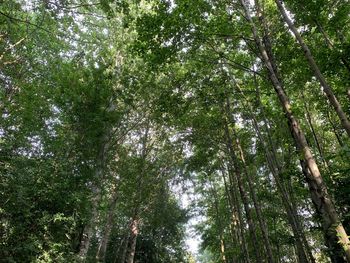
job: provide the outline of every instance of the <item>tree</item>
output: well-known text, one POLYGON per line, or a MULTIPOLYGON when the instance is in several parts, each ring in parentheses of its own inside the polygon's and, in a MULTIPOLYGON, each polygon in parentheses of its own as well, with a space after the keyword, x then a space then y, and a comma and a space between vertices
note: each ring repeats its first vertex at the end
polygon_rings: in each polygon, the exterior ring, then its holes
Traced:
POLYGON ((349 177, 348 94, 350 63, 346 55, 349 45, 349 5, 343 1, 231 1, 148 1, 78 0, 30 1, 3 1, 0 10, 0 107, 1 111, 0 132, 0 226, 0 257, 7 262, 114 262, 118 263, 155 262, 220 262, 224 263, 283 262, 317 263, 326 262, 349 262, 349 177), (192 255, 185 244, 191 217, 197 235, 202 239, 198 255, 192 255))

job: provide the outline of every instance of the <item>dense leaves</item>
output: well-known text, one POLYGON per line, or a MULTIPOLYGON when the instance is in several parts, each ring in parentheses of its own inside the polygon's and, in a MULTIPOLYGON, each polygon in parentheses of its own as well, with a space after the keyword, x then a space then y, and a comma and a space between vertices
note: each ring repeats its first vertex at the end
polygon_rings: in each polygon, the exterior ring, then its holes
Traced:
POLYGON ((205 263, 294 262, 350 262, 350 248, 348 236, 350 230, 350 156, 348 122, 349 115, 350 51, 349 1, 314 0, 310 1, 273 0, 197 1, 61 0, 45 1, 3 0, 0 7, 0 259, 5 262, 113 262, 120 263, 201 262, 205 263), (193 249, 195 239, 199 240, 199 249, 193 249))

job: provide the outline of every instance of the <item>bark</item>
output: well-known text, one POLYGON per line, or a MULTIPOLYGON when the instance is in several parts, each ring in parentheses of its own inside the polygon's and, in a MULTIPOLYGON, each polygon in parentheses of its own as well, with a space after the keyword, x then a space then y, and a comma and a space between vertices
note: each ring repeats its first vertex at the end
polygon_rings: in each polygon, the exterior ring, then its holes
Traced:
POLYGON ((135 254, 136 250, 136 245, 138 233, 139 219, 137 215, 132 219, 132 221, 130 225, 130 232, 129 245, 125 259, 126 259, 125 263, 133 263, 134 261, 135 254))
POLYGON ((238 151, 243 168, 243 172, 247 180, 248 184, 249 191, 250 191, 257 217, 262 233, 262 234, 264 241, 264 247, 265 247, 268 259, 268 262, 273 263, 274 261, 273 254, 267 229, 265 221, 264 221, 260 205, 257 198, 256 193, 255 187, 253 184, 252 180, 251 175, 247 169, 247 165, 245 159, 244 153, 240 143, 240 141, 236 133, 233 128, 233 134, 235 138, 236 146, 238 149, 238 151))
POLYGON ((225 250, 226 250, 225 247, 225 243, 223 238, 222 237, 221 235, 220 240, 220 250, 222 258, 222 262, 226 263, 227 262, 225 254, 226 253, 225 250))
POLYGON ((214 199, 214 204, 216 215, 216 223, 219 229, 220 244, 220 248, 221 258, 223 263, 227 263, 225 252, 226 251, 224 238, 223 235, 223 226, 220 215, 219 211, 219 207, 217 194, 215 186, 213 182, 211 182, 212 188, 212 192, 214 199))
POLYGON ((265 152, 265 158, 270 171, 272 174, 276 184, 279 193, 282 199, 287 215, 287 220, 291 227, 293 232, 298 253, 298 258, 300 263, 309 262, 315 263, 315 261, 299 221, 295 206, 293 206, 288 193, 283 184, 281 175, 282 171, 281 166, 278 161, 275 146, 272 139, 270 134, 270 130, 267 126, 267 122, 265 118, 263 106, 261 103, 260 98, 258 98, 258 106, 261 110, 263 115, 263 121, 267 135, 267 141, 263 137, 257 120, 254 115, 252 107, 249 103, 244 94, 238 85, 236 85, 238 90, 242 95, 246 101, 246 105, 248 109, 248 113, 259 140, 262 144, 265 152))
POLYGON ((324 232, 328 236, 339 241, 339 245, 343 246, 348 262, 350 262, 350 244, 349 239, 335 209, 335 207, 332 201, 317 164, 307 142, 306 137, 292 111, 291 105, 282 85, 275 72, 265 48, 261 40, 258 35, 258 31, 250 14, 248 3, 244 0, 240 0, 247 19, 251 27, 254 39, 260 52, 265 66, 269 72, 269 76, 287 119, 294 140, 297 148, 303 156, 306 165, 309 172, 305 177, 308 184, 312 200, 317 210, 322 217, 324 232))
POLYGON ((130 231, 128 230, 125 235, 121 243, 119 248, 122 248, 122 251, 120 257, 118 259, 119 253, 116 254, 115 262, 113 263, 125 263, 126 255, 128 247, 128 243, 130 236, 130 231), (119 261, 117 260, 119 259, 119 261))
MULTIPOLYGON (((251 175, 248 170, 247 167, 243 150, 240 141, 234 128, 233 127, 232 131, 235 141, 235 145, 238 151, 238 155, 242 165, 242 169, 248 183, 248 186, 256 213, 257 217, 264 241, 264 245, 268 259, 270 263, 274 262, 273 254, 268 233, 267 229, 262 213, 261 208, 256 195, 256 191, 252 181, 251 175)), ((226 112, 228 119, 231 115, 231 113, 230 104, 227 98, 226 107, 226 112)), ((234 126, 235 121, 231 117, 231 121, 234 126)))
POLYGON ((98 214, 98 207, 100 200, 100 190, 95 188, 94 192, 93 190, 94 196, 92 202, 92 209, 90 221, 88 222, 84 228, 82 236, 80 243, 78 255, 79 257, 79 261, 84 262, 85 262, 88 251, 90 246, 90 242, 93 235, 95 223, 95 219, 97 218, 98 214))
MULTIPOLYGON (((98 207, 100 202, 101 196, 101 190, 99 185, 94 184, 92 187, 92 193, 93 195, 92 200, 91 215, 89 220, 84 229, 80 243, 79 253, 78 253, 80 261, 85 262, 86 258, 90 245, 91 238, 93 235, 95 225, 98 214, 98 207)), ((105 156, 107 148, 107 144, 103 144, 102 148, 98 157, 95 173, 96 180, 101 180, 103 175, 104 168, 105 162, 105 156)))
MULTIPOLYGON (((95 225, 98 214, 98 207, 100 202, 101 196, 101 190, 99 185, 93 183, 92 190, 92 196, 93 194, 92 201, 91 214, 90 218, 85 227, 83 233, 80 243, 79 253, 78 253, 80 261, 85 262, 86 258, 90 245, 91 238, 93 235, 95 225)), ((107 148, 107 144, 103 144, 100 150, 99 155, 97 161, 95 172, 95 176, 96 180, 101 180, 103 174, 105 162, 105 156, 107 148)))
MULTIPOLYGON (((326 31, 325 31, 323 27, 317 19, 313 19, 317 27, 323 36, 327 45, 330 50, 334 50, 334 46, 333 42, 330 38, 326 31)), ((348 61, 347 62, 347 58, 342 55, 341 54, 340 60, 341 62, 350 74, 350 65, 348 61)))
POLYGON ((326 169, 328 169, 328 164, 324 156, 321 146, 319 142, 318 137, 314 128, 312 121, 312 116, 306 103, 306 102, 303 90, 302 93, 302 97, 304 105, 306 118, 307 122, 309 126, 315 142, 317 150, 318 150, 320 157, 326 169))
MULTIPOLYGON (((326 244, 328 248, 328 253, 333 263, 339 263, 346 262, 342 254, 341 248, 338 243, 338 237, 334 236, 334 230, 332 229, 328 229, 328 231, 325 231, 324 235, 325 241, 326 239, 326 244)), ((300 160, 301 165, 304 175, 308 177, 310 176, 310 172, 304 160, 300 160)), ((317 211, 319 215, 320 215, 319 211, 317 211)))
MULTIPOLYGON (((104 172, 106 165, 107 157, 107 153, 110 146, 110 139, 113 127, 107 123, 105 124, 109 126, 107 126, 102 136, 98 151, 96 158, 96 163, 92 185, 92 196, 91 215, 84 229, 80 243, 78 255, 80 261, 85 262, 86 258, 90 245, 91 238, 93 234, 96 221, 98 214, 98 207, 100 202, 101 196, 101 186, 98 182, 103 181, 104 177, 104 172)), ((116 108, 112 100, 106 111, 111 112, 116 108)))
POLYGON ((104 262, 108 243, 110 235, 113 225, 115 208, 116 208, 118 194, 117 196, 117 191, 115 188, 109 207, 108 215, 107 216, 105 228, 102 235, 101 239, 96 256, 97 263, 98 262, 104 262))
POLYGON ((222 176, 224 184, 225 189, 225 193, 227 197, 230 210, 231 214, 231 225, 233 225, 235 229, 232 231, 231 231, 233 239, 239 241, 240 243, 239 236, 235 230, 236 230, 235 226, 238 226, 239 222, 238 221, 237 211, 235 207, 231 192, 230 191, 227 181, 226 177, 225 176, 224 169, 222 169, 222 176))
POLYGON ((248 263, 252 262, 248 251, 248 246, 247 242, 245 238, 245 231, 243 217, 240 205, 236 192, 236 186, 234 178, 233 180, 233 175, 231 170, 229 168, 228 172, 230 184, 231 187, 230 187, 232 198, 233 203, 236 204, 235 209, 236 207, 238 219, 239 233, 243 248, 243 254, 246 261, 248 263))
POLYGON ((342 141, 341 137, 338 133, 336 125, 333 123, 332 116, 331 116, 329 111, 327 109, 327 118, 329 122, 330 123, 334 134, 340 146, 343 147, 344 145, 343 141, 342 141))
POLYGON ((249 205, 248 195, 247 195, 244 184, 242 179, 241 172, 238 165, 238 160, 235 154, 234 149, 232 142, 232 140, 229 132, 227 123, 225 123, 225 134, 227 142, 227 149, 229 153, 232 165, 234 170, 235 178, 237 182, 238 187, 241 198, 245 212, 249 230, 253 244, 255 256, 256 256, 256 261, 260 261, 261 257, 259 248, 258 243, 258 239, 256 233, 256 228, 254 223, 252 219, 252 211, 249 205))
MULTIPOLYGON (((276 258, 276 262, 279 263, 281 258, 280 247, 279 242, 276 242, 276 251, 277 251, 276 255, 277 253, 276 258)), ((276 231, 276 217, 273 219, 274 223, 274 231, 276 231)))
POLYGON ((275 153, 271 154, 267 149, 268 146, 265 144, 256 120, 254 118, 253 124, 258 135, 260 142, 264 145, 265 153, 265 157, 267 160, 268 166, 275 180, 276 184, 284 205, 287 215, 287 219, 292 229, 293 234, 294 234, 298 257, 300 263, 309 262, 316 262, 312 254, 302 229, 301 228, 295 207, 293 206, 289 196, 282 182, 281 175, 281 171, 279 167, 273 164, 278 162, 275 153), (271 160, 274 159, 274 161, 271 160))
MULTIPOLYGON (((334 94, 332 89, 321 72, 310 50, 292 21, 289 17, 284 6, 282 0, 275 0, 277 6, 281 13, 284 20, 287 24, 289 28, 293 33, 300 45, 304 52, 304 54, 308 62, 310 67, 313 71, 315 76, 318 80, 323 88, 323 90, 326 94, 330 103, 336 112, 340 120, 343 127, 347 133, 350 138, 350 122, 347 116, 343 110, 338 100, 334 94)), ((349 260, 350 258, 350 251, 349 253, 349 260)))
MULTIPOLYGON (((248 106, 250 110, 250 116, 259 139, 264 146, 265 154, 268 166, 275 180, 278 189, 283 201, 283 204, 287 213, 287 219, 292 228, 295 239, 298 255, 299 262, 310 262, 315 263, 315 259, 312 252, 301 225, 299 219, 296 206, 289 194, 283 183, 282 172, 282 167, 277 157, 276 147, 270 131, 271 124, 268 125, 268 121, 265 112, 264 107, 261 102, 259 87, 256 79, 256 75, 254 73, 254 82, 256 87, 257 101, 257 107, 260 108, 263 118, 264 129, 267 135, 267 144, 262 136, 258 123, 254 115, 251 105, 248 106)), ((268 35, 269 30, 258 0, 254 0, 257 5, 258 16, 260 21, 264 28, 264 35, 265 33, 264 42, 265 46, 269 49, 269 55, 274 59, 272 52, 271 42, 270 41, 268 35)), ((279 73, 275 63, 272 59, 275 72, 279 73)), ((238 85, 237 87, 243 96, 245 95, 240 89, 238 85)), ((280 79, 279 74, 276 78, 280 79)), ((249 102, 246 98, 247 103, 249 104, 249 102)))
POLYGON ((146 123, 145 132, 141 140, 142 149, 141 150, 141 162, 139 167, 140 171, 137 180, 137 188, 136 186, 137 191, 134 197, 134 202, 135 202, 133 215, 132 220, 130 226, 130 233, 127 252, 125 258, 125 263, 133 263, 135 255, 137 238, 139 230, 140 214, 139 216, 143 195, 143 186, 144 178, 146 170, 146 159, 149 151, 148 146, 149 135, 150 127, 150 120, 148 119, 146 123))
MULTIPOLYGON (((234 205, 234 202, 227 183, 227 179, 226 179, 224 170, 222 167, 222 175, 224 183, 226 197, 227 197, 231 215, 231 221, 229 226, 231 239, 233 245, 237 243, 241 246, 243 246, 241 239, 238 232, 239 224, 238 218, 237 211, 234 205)), ((233 260, 236 261, 236 259, 233 260)))

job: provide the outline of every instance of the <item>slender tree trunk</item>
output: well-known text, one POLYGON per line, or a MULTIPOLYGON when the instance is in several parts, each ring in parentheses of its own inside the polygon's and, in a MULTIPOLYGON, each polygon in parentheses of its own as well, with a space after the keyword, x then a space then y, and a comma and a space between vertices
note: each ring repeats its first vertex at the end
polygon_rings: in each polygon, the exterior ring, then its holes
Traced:
MULTIPOLYGON (((120 245, 120 248, 122 248, 122 252, 121 253, 120 258, 118 258, 119 254, 118 252, 117 254, 114 263, 125 263, 126 257, 128 246, 129 241, 130 237, 130 230, 128 229, 120 245), (117 260, 118 259, 120 260, 117 260)), ((129 228, 129 226, 127 227, 129 228)))
POLYGON ((114 216, 116 206, 117 202, 118 192, 117 194, 117 189, 114 189, 114 191, 111 202, 110 201, 109 210, 107 216, 105 228, 103 232, 96 256, 97 263, 98 262, 104 262, 108 243, 110 234, 113 226, 114 216))
MULTIPOLYGON (((342 249, 339 245, 338 242, 338 237, 334 236, 333 229, 328 229, 328 231, 325 231, 324 236, 328 249, 328 253, 333 263, 345 263, 346 261, 343 256, 342 249)), ((300 160, 302 170, 305 176, 310 177, 310 171, 307 166, 306 162, 304 160, 300 160)), ((319 215, 320 215, 319 211, 317 211, 319 215)))
MULTIPOLYGON (((104 133, 102 136, 97 155, 96 159, 96 163, 92 185, 92 200, 91 215, 84 229, 80 243, 78 255, 80 261, 85 262, 86 258, 90 245, 91 238, 93 234, 96 221, 98 214, 98 209, 101 197, 101 191, 99 182, 103 181, 104 177, 105 177, 104 172, 106 166, 107 158, 107 154, 110 144, 111 133, 113 126, 106 122, 107 127, 104 131, 104 133)), ((111 99, 109 107, 105 111, 111 112, 115 110, 115 105, 111 99)))
POLYGON ((91 216, 84 229, 81 241, 80 242, 80 246, 78 256, 79 254, 79 260, 83 262, 85 261, 90 245, 91 238, 93 235, 95 225, 98 214, 98 207, 100 202, 101 196, 101 191, 100 187, 96 182, 102 179, 103 175, 106 158, 106 154, 108 146, 108 142, 104 141, 102 144, 96 161, 96 165, 94 177, 94 180, 92 188, 92 199, 91 216))
POLYGON ((303 91, 301 92, 304 105, 305 112, 307 122, 309 126, 315 142, 316 147, 319 153, 321 159, 326 169, 329 167, 327 162, 324 156, 321 146, 319 142, 318 137, 314 128, 312 121, 312 117, 308 107, 305 99, 304 93, 303 91))
POLYGON ((242 242, 243 250, 243 254, 247 263, 248 263, 252 262, 248 250, 248 245, 245 236, 244 220, 243 217, 242 212, 238 198, 236 192, 237 187, 237 183, 235 183, 234 177, 231 169, 228 169, 228 173, 229 177, 231 193, 233 201, 236 205, 235 207, 237 211, 239 228, 240 237, 242 242))
POLYGON ((257 29, 251 16, 248 4, 245 0, 240 0, 247 19, 251 26, 253 36, 261 54, 264 63, 269 73, 270 78, 282 106, 284 112, 288 120, 289 126, 297 148, 303 155, 309 174, 305 176, 309 186, 309 188, 312 200, 321 216, 323 220, 324 231, 329 238, 338 240, 339 243, 343 248, 347 258, 348 262, 350 262, 350 241, 335 209, 335 207, 328 193, 327 188, 324 182, 316 162, 310 149, 304 134, 297 120, 292 112, 291 105, 282 85, 275 72, 264 46, 259 37, 257 29))
MULTIPOLYGON (((90 245, 91 238, 93 235, 95 225, 98 214, 98 207, 100 202, 101 196, 101 191, 100 187, 97 183, 93 182, 92 191, 92 202, 91 213, 90 218, 85 227, 83 232, 78 255, 79 255, 79 260, 83 262, 85 261, 90 245)), ((107 148, 107 144, 104 143, 101 148, 97 161, 95 172, 95 180, 101 180, 103 175, 105 163, 105 156, 107 148)))
POLYGON ((90 242, 93 235, 95 223, 95 219, 97 218, 98 214, 98 207, 100 200, 100 191, 101 190, 97 189, 93 191, 94 195, 92 202, 91 217, 90 221, 85 225, 80 243, 78 257, 79 255, 79 261, 84 262, 85 262, 88 251, 90 246, 90 242))
POLYGON ((225 243, 225 242, 221 234, 220 241, 220 249, 222 261, 223 263, 227 263, 226 257, 225 252, 226 254, 225 243))
POLYGON ((253 244, 255 256, 256 256, 256 260, 258 263, 261 259, 260 252, 258 244, 258 241, 256 229, 255 225, 252 219, 252 212, 249 203, 247 194, 245 190, 244 184, 241 176, 241 172, 238 166, 238 160, 235 154, 233 144, 232 146, 232 141, 228 128, 227 123, 225 123, 225 128, 224 126, 227 143, 227 149, 229 153, 233 167, 235 176, 242 201, 245 212, 249 230, 253 244))
MULTIPOLYGON (((265 154, 269 168, 274 178, 287 214, 287 218, 290 225, 292 229, 295 239, 296 246, 297 246, 299 262, 303 263, 308 262, 307 256, 308 254, 311 262, 316 262, 309 248, 308 243, 301 228, 295 207, 291 204, 290 198, 282 182, 279 168, 273 164, 277 162, 275 154, 271 154, 267 152, 265 154), (273 162, 272 159, 276 159, 273 162)), ((256 128, 259 137, 261 142, 263 142, 262 136, 260 133, 259 128, 256 128)), ((257 123, 255 120, 254 126, 257 127, 257 123)), ((265 149, 268 146, 264 146, 265 149)))
MULTIPOLYGON (((281 258, 280 247, 279 242, 276 242, 276 253, 277 251, 276 255, 277 253, 276 258, 276 262, 279 263, 281 258)), ((273 220, 274 224, 274 230, 276 233, 276 216, 273 220)))
MULTIPOLYGON (((239 230, 240 224, 238 217, 236 208, 235 207, 232 195, 229 188, 223 167, 221 167, 221 171, 223 180, 224 181, 225 193, 227 197, 230 210, 230 214, 231 222, 229 226, 231 238, 232 245, 233 245, 237 243, 242 247, 243 247, 243 252, 245 252, 245 247, 244 249, 243 244, 239 234, 239 230)), ((233 261, 236 261, 235 257, 233 261)), ((245 253, 245 257, 247 257, 246 255, 245 253)))
POLYGON ((258 199, 256 195, 255 187, 253 184, 251 176, 248 170, 247 169, 247 165, 245 159, 244 153, 240 143, 240 141, 236 133, 233 128, 233 135, 235 138, 236 146, 238 149, 238 151, 243 168, 243 171, 247 180, 248 184, 249 191, 250 191, 257 217, 262 233, 262 234, 264 241, 264 247, 265 247, 268 259, 268 262, 273 263, 274 261, 273 254, 267 229, 265 221, 264 221, 260 205, 258 201, 258 199))
POLYGON ((237 211, 235 207, 233 199, 228 185, 227 180, 225 176, 224 170, 222 168, 222 175, 224 183, 225 191, 225 193, 228 199, 228 202, 231 214, 231 225, 233 225, 232 231, 231 231, 233 239, 238 241, 239 243, 240 241, 239 236, 236 231, 236 225, 237 227, 239 223, 238 220, 237 211))
POLYGON ((136 251, 136 246, 138 233, 139 219, 137 215, 132 219, 132 221, 130 225, 130 232, 129 245, 126 256, 126 263, 133 263, 136 251))
POLYGON ((85 262, 88 251, 90 246, 90 242, 93 235, 95 225, 98 214, 98 207, 100 202, 101 196, 101 191, 100 186, 96 183, 98 179, 101 180, 103 175, 105 163, 105 157, 107 149, 107 143, 103 143, 100 149, 95 170, 95 174, 94 179, 96 182, 93 182, 92 191, 92 202, 91 213, 90 218, 85 227, 83 233, 80 243, 79 253, 78 253, 80 261, 85 262))
POLYGON ((227 263, 226 257, 225 253, 226 253, 225 243, 223 235, 224 230, 219 211, 219 207, 217 193, 215 186, 213 182, 211 182, 212 188, 212 193, 214 201, 214 205, 216 214, 216 223, 219 229, 220 244, 220 248, 221 258, 223 263, 227 263))
MULTIPOLYGON (((283 4, 283 0, 274 0, 284 20, 287 24, 299 43, 304 52, 306 58, 308 62, 310 67, 313 71, 315 76, 318 80, 323 88, 323 89, 327 96, 330 103, 336 112, 341 122, 343 127, 347 133, 350 138, 350 122, 347 116, 343 110, 342 107, 337 99, 334 94, 331 87, 330 87, 325 78, 321 72, 309 48, 296 28, 294 24, 288 15, 283 4)), ((350 259, 350 251, 349 253, 349 261, 350 259)))
POLYGON ((333 122, 332 117, 328 109, 327 110, 327 118, 329 122, 330 123, 334 134, 340 146, 343 147, 344 145, 344 144, 341 138, 341 135, 338 134, 337 128, 335 124, 333 122))
MULTIPOLYGON (((253 184, 251 176, 248 170, 247 169, 247 165, 245 159, 244 153, 239 139, 235 130, 233 127, 232 132, 235 140, 235 144, 238 150, 238 154, 241 161, 242 167, 242 169, 248 183, 248 186, 256 213, 257 217, 264 241, 264 245, 268 259, 270 263, 274 262, 273 254, 268 233, 265 221, 264 221, 260 205, 257 198, 255 188, 253 184)), ((227 98, 226 107, 226 112, 227 116, 231 121, 234 126, 235 122, 231 117, 230 119, 231 114, 230 104, 227 98)))
MULTIPOLYGON (((315 259, 300 223, 299 217, 297 212, 297 208, 290 196, 283 182, 282 173, 282 167, 277 157, 277 152, 276 147, 271 135, 271 129, 270 131, 271 123, 268 127, 268 122, 263 104, 261 102, 259 88, 254 72, 254 80, 257 92, 257 104, 261 111, 263 118, 263 123, 268 140, 267 141, 270 147, 266 145, 261 133, 259 126, 254 114, 251 114, 251 118, 259 139, 264 146, 267 163, 274 178, 278 189, 283 201, 287 214, 288 221, 291 226, 296 239, 296 245, 298 249, 298 254, 299 262, 308 262, 315 263, 315 259)), ((271 44, 268 35, 268 27, 262 12, 261 11, 258 0, 255 1, 258 3, 258 11, 261 15, 260 21, 261 20, 264 26, 265 42, 270 50, 270 56, 273 57, 271 44)), ((250 112, 254 112, 249 104, 250 112)), ((273 68, 278 72, 277 67, 273 68)))
MULTIPOLYGON (((298 251, 298 257, 300 263, 305 263, 309 262, 316 263, 312 253, 299 222, 299 221, 295 207, 291 204, 290 198, 286 189, 282 182, 281 175, 281 169, 277 157, 275 147, 271 138, 270 131, 266 123, 266 119, 263 120, 265 126, 268 139, 267 142, 269 142, 271 146, 268 146, 265 139, 264 139, 257 121, 254 115, 253 110, 251 106, 245 97, 242 91, 238 85, 237 88, 239 92, 240 92, 246 101, 246 105, 249 110, 249 117, 252 121, 253 126, 255 130, 259 140, 262 144, 265 152, 265 157, 269 168, 275 180, 278 191, 282 199, 287 215, 288 222, 292 229, 295 239, 296 244, 298 251)), ((258 103, 265 119, 263 106, 262 106, 259 97, 258 99, 258 103)))
MULTIPOLYGON (((330 38, 326 31, 325 31, 323 27, 317 19, 313 19, 317 27, 323 36, 327 45, 330 50, 334 50, 334 46, 333 42, 330 38)), ((342 55, 341 54, 340 60, 341 62, 350 74, 350 64, 347 60, 347 58, 342 55)))
POLYGON ((142 203, 143 193, 143 187, 144 177, 146 170, 146 159, 149 152, 148 144, 149 140, 150 122, 149 117, 146 122, 145 131, 143 136, 140 141, 141 145, 141 162, 139 166, 140 171, 139 175, 137 179, 137 188, 136 186, 137 191, 134 197, 135 204, 134 208, 133 217, 130 226, 130 234, 128 247, 124 263, 133 263, 135 255, 136 250, 136 246, 139 229, 140 217, 140 207, 142 203))

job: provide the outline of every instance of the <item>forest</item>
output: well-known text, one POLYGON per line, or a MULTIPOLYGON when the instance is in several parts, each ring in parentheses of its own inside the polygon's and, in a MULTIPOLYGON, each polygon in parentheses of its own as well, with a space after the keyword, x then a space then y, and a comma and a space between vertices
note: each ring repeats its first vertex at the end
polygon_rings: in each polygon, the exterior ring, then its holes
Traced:
POLYGON ((9 263, 99 263, 350 263, 350 0, 0 0, 0 262, 9 263))

